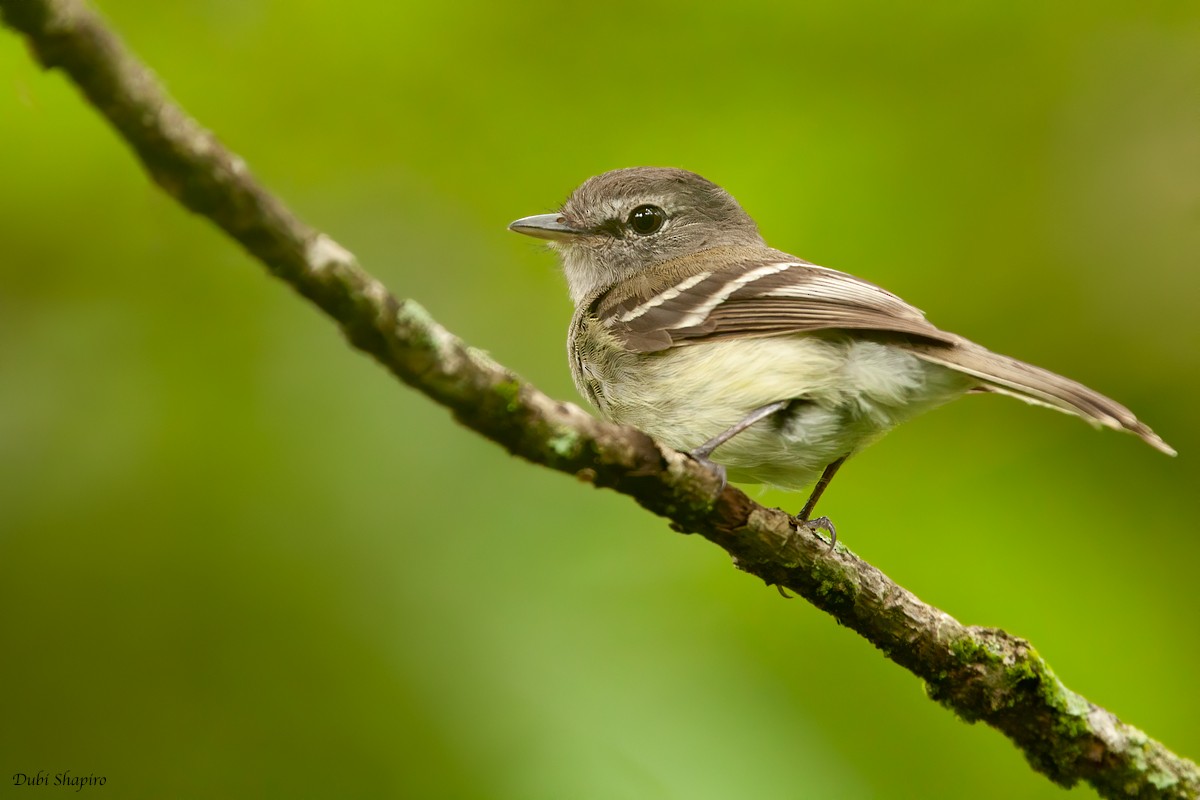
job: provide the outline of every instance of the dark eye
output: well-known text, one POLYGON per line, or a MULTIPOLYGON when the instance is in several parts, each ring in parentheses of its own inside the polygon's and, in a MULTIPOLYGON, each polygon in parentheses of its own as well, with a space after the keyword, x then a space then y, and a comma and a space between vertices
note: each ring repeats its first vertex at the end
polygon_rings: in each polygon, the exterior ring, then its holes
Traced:
POLYGON ((660 208, 653 205, 643 205, 634 209, 629 215, 628 222, 629 227, 636 233, 643 236, 652 234, 659 230, 666 220, 666 213, 660 208))

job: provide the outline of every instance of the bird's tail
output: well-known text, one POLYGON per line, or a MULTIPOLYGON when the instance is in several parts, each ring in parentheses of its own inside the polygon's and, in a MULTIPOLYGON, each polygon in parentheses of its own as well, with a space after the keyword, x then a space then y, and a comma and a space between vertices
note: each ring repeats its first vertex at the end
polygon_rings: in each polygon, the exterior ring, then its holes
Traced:
POLYGON ((1177 452, 1121 404, 1079 383, 1052 372, 988 350, 963 339, 958 345, 912 344, 908 349, 920 358, 978 378, 981 382, 981 389, 1011 396, 1032 404, 1045 406, 1076 415, 1094 424, 1134 433, 1151 446, 1173 457, 1177 452))

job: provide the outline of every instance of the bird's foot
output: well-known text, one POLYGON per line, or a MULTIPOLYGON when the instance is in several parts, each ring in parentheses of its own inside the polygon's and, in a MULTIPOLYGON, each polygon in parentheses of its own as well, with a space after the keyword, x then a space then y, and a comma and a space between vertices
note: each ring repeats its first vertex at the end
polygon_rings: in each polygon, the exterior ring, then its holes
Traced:
POLYGON ((701 447, 688 452, 690 457, 701 465, 714 472, 719 479, 719 486, 717 494, 721 493, 727 485, 727 475, 725 467, 713 461, 708 457, 710 452, 701 447))
POLYGON ((823 516, 812 519, 802 519, 798 515, 794 520, 799 528, 815 533, 819 530, 824 530, 830 535, 830 547, 832 548, 836 545, 837 539, 836 529, 831 520, 827 517, 823 516))

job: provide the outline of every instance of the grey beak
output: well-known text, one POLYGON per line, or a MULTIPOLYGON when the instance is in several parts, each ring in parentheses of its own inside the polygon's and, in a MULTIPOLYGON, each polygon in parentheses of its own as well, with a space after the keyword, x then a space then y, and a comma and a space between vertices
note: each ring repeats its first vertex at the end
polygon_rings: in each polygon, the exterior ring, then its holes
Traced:
POLYGON ((583 232, 564 223, 564 217, 559 214, 541 214, 522 218, 513 222, 508 226, 509 230, 537 238, 551 240, 564 240, 583 232))

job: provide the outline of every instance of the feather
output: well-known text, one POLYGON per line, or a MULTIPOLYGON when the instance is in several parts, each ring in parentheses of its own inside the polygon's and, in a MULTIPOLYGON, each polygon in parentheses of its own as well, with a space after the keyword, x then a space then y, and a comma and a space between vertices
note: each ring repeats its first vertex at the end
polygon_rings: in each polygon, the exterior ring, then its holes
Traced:
POLYGON ((587 309, 625 348, 636 353, 649 353, 724 339, 773 337, 827 331, 858 331, 936 364, 978 379, 980 390, 995 392, 1076 415, 1097 425, 1130 431, 1163 453, 1175 456, 1175 451, 1123 405, 1079 383, 1049 371, 987 350, 960 336, 940 330, 926 320, 922 312, 888 291, 852 275, 821 267, 777 251, 760 248, 718 248, 654 266, 637 277, 597 296, 587 309))

